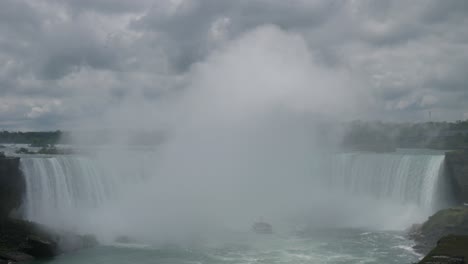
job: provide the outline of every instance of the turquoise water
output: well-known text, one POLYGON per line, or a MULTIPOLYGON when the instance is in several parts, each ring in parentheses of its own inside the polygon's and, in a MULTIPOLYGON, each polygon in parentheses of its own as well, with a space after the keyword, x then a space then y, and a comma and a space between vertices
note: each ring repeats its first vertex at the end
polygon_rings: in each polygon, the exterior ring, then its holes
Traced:
POLYGON ((412 263, 418 260, 419 256, 411 250, 412 241, 406 239, 401 232, 374 232, 351 229, 341 229, 339 230, 326 230, 309 232, 298 235, 279 235, 233 234, 230 238, 219 241, 201 241, 184 246, 172 245, 166 245, 154 246, 138 244, 118 244, 98 247, 67 254, 50 261, 36 263, 65 264, 91 263, 114 264, 134 263, 185 264, 207 264, 224 263, 228 264, 243 263, 263 263, 267 264, 282 263, 328 263, 332 264, 372 263, 388 264, 393 263, 412 263))

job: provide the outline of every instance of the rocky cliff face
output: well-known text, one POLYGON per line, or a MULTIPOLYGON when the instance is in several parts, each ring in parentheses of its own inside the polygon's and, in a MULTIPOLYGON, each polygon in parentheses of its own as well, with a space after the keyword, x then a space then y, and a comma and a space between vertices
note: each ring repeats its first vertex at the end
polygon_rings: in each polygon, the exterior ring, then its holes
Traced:
POLYGON ((452 181, 455 194, 458 200, 463 203, 468 203, 468 150, 460 150, 458 151, 446 152, 445 158, 447 170, 452 181))
POLYGON ((454 235, 449 235, 442 238, 437 242, 437 246, 432 250, 430 251, 428 255, 423 258, 418 264, 464 264, 468 259, 468 236, 454 235))
POLYGON ((21 205, 22 199, 25 189, 25 183, 24 178, 21 173, 19 166, 20 159, 16 157, 6 157, 0 152, 0 223, 7 218, 11 211, 17 208, 21 205))
POLYGON ((435 263, 442 264, 446 263, 457 264, 467 263, 468 257, 468 207, 464 206, 441 210, 432 216, 423 224, 415 226, 410 232, 410 237, 415 240, 416 244, 414 248, 418 253, 427 254, 418 264, 428 263, 435 264, 435 263))
POLYGON ((439 211, 430 217, 429 217, 427 221, 420 225, 415 226, 410 230, 409 235, 416 243, 414 249, 418 252, 424 254, 428 253, 431 249, 437 245, 437 241, 443 237, 451 234, 462 235, 468 235, 468 207, 464 206, 459 207, 449 208, 439 211))

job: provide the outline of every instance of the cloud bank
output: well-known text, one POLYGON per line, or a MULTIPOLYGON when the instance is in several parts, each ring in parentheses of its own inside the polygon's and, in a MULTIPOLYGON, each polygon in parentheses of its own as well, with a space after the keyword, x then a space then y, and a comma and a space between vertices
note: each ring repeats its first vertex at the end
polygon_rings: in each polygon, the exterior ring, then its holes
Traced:
POLYGON ((204 92, 214 96, 209 89, 199 88, 207 85, 228 86, 232 104, 225 107, 245 107, 254 111, 261 110, 265 101, 300 111, 320 112, 326 110, 345 119, 381 119, 393 121, 427 121, 430 110, 433 120, 456 120, 468 116, 468 76, 465 72, 468 65, 468 5, 465 0, 430 1, 354 1, 256 0, 252 1, 184 0, 135 1, 7 0, 0 2, 0 126, 4 129, 76 129, 77 124, 96 124, 95 120, 108 120, 110 111, 125 111, 122 107, 137 102, 142 111, 135 110, 135 116, 150 110, 153 114, 168 119, 164 105, 187 92, 202 97, 204 92), (245 94, 245 82, 253 82, 258 88, 250 96, 235 98, 239 94, 245 94))

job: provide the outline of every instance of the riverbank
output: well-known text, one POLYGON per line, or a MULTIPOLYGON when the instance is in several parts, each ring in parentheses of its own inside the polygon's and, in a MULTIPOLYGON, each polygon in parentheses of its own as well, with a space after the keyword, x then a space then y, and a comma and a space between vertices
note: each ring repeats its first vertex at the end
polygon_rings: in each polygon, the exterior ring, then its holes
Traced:
POLYGON ((68 232, 59 232, 35 223, 18 219, 9 218, 5 220, 0 228, 0 264, 6 263, 26 261, 37 259, 49 259, 61 254, 95 246, 98 244, 94 236, 88 235, 79 235, 68 232))
POLYGON ((461 264, 465 263, 468 259, 468 236, 454 235, 449 235, 440 239, 437 243, 436 247, 429 252, 418 264, 461 264))
POLYGON ((464 260, 468 260, 468 207, 463 206, 445 209, 439 211, 430 217, 427 221, 420 225, 413 226, 409 233, 409 237, 416 242, 414 249, 418 253, 427 255, 418 263, 465 263, 464 260))

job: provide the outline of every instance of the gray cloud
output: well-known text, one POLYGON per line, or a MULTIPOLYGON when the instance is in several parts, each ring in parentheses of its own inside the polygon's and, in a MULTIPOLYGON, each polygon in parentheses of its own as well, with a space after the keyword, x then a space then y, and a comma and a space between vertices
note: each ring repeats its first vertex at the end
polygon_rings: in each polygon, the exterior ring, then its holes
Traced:
POLYGON ((86 29, 64 28, 48 36, 44 42, 44 50, 48 50, 47 56, 41 56, 38 70, 39 78, 50 79, 59 79, 75 70, 78 70, 82 67, 90 67, 97 70, 102 69, 117 70, 118 56, 118 50, 109 46, 103 41, 97 40, 95 36, 86 32, 86 29), (52 38, 53 42, 49 42, 52 38))
POLYGON ((194 62, 200 60, 207 55, 216 44, 215 27, 225 21, 225 26, 219 30, 225 30, 226 38, 234 38, 245 32, 262 25, 273 24, 287 30, 306 30, 319 26, 332 17, 334 11, 341 8, 339 0, 331 1, 269 1, 261 0, 249 1, 245 0, 234 1, 203 0, 205 1, 184 1, 178 6, 173 6, 167 1, 160 1, 156 4, 143 16, 132 22, 131 27, 136 30, 151 31, 163 35, 162 43, 165 47, 165 53, 169 55, 175 70, 184 71, 194 62))
POLYGON ((142 12, 146 8, 150 7, 152 2, 141 0, 134 0, 130 1, 126 0, 101 0, 97 1, 91 0, 82 0, 78 1, 74 0, 52 0, 59 4, 63 4, 67 9, 70 13, 76 14, 82 12, 97 12, 107 14, 116 14, 135 13, 142 12))
POLYGON ((252 30, 265 25, 274 25, 284 31, 296 34, 304 39, 316 63, 332 71, 346 71, 359 86, 362 102, 371 113, 361 113, 362 118, 387 118, 393 120, 423 120, 424 111, 433 110, 435 116, 452 120, 464 118, 468 112, 468 75, 466 71, 468 64, 468 3, 463 0, 372 1, 368 0, 353 1, 297 0, 290 1, 274 0, 231 1, 225 0, 142 0, 136 1, 116 0, 36 0, 8 0, 0 2, 0 99, 0 126, 36 129, 42 125, 53 129, 62 127, 72 119, 102 113, 107 108, 118 104, 128 96, 138 94, 150 101, 155 101, 183 89, 186 76, 193 67, 252 30))

